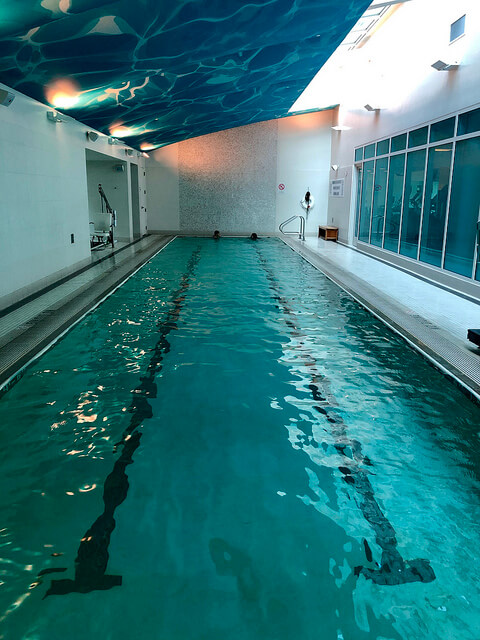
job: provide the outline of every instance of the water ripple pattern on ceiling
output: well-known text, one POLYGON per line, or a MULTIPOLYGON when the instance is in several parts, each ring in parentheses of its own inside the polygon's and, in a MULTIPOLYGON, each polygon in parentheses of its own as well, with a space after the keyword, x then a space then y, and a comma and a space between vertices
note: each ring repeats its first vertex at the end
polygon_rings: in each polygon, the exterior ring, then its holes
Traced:
POLYGON ((283 116, 369 4, 371 0, 260 0, 249 2, 225 0, 120 0, 109 2, 98 0, 1 0, 0 5, 0 81, 42 102, 53 104, 93 128, 116 135, 136 147, 158 146, 224 129, 283 116))

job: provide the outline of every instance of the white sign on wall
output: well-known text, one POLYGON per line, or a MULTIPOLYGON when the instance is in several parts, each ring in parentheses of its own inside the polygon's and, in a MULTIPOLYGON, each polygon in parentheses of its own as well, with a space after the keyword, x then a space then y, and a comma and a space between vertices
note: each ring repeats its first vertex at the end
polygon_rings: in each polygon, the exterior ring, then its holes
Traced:
POLYGON ((331 180, 330 185, 330 196, 333 197, 344 197, 344 179, 334 179, 336 180, 331 180))

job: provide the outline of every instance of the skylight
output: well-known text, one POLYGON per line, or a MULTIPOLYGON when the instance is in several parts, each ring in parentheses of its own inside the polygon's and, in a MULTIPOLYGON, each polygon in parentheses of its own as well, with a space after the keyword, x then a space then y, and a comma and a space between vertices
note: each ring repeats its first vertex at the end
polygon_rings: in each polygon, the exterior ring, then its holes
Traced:
POLYGON ((328 105, 340 103, 345 89, 342 85, 341 77, 344 66, 352 64, 352 53, 362 47, 365 42, 378 30, 398 6, 412 0, 392 0, 383 2, 374 0, 326 63, 320 70, 290 109, 290 113, 315 108, 321 108, 328 105))

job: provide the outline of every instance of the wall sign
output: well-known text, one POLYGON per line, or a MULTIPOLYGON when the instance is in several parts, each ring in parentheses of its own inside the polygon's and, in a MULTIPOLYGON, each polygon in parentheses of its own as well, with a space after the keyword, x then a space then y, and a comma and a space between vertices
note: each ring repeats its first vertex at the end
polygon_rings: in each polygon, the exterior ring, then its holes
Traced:
POLYGON ((333 197, 344 197, 344 179, 334 179, 336 180, 331 180, 330 185, 330 196, 333 197))
POLYGON ((281 183, 278 185, 278 189, 281 191, 283 191, 285 188, 285 184, 281 183))

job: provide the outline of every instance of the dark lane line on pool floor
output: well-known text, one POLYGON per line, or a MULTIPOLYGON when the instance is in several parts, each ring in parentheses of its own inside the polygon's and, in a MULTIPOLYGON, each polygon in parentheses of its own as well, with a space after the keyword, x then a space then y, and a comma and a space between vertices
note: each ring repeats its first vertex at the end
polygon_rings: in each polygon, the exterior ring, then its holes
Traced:
POLYGON ((157 386, 154 379, 162 368, 162 360, 170 350, 170 344, 167 339, 168 334, 176 328, 186 293, 199 259, 200 247, 191 255, 179 287, 170 298, 174 306, 168 311, 165 319, 160 325, 160 336, 154 348, 145 375, 132 393, 132 400, 128 410, 132 415, 130 421, 119 443, 115 445, 115 451, 122 446, 122 451, 105 481, 103 497, 104 511, 87 531, 81 540, 75 564, 75 579, 52 580, 50 587, 44 597, 51 595, 65 595, 72 592, 86 593, 96 590, 106 590, 122 584, 122 575, 105 575, 109 558, 108 548, 111 536, 116 524, 114 517, 116 508, 124 501, 127 496, 129 485, 126 467, 133 462, 133 454, 139 446, 142 433, 138 429, 144 421, 152 417, 154 413, 148 399, 157 397, 157 386))
MULTIPOLYGON (((361 498, 357 504, 374 532, 376 541, 382 551, 380 568, 355 567, 355 575, 362 575, 380 585, 396 585, 414 582, 432 582, 436 577, 428 559, 404 560, 397 548, 396 534, 392 525, 382 511, 375 497, 373 488, 367 474, 360 465, 372 466, 370 459, 363 454, 361 443, 349 437, 347 427, 328 399, 328 380, 318 371, 316 359, 309 353, 305 353, 301 345, 303 363, 310 372, 311 380, 309 387, 313 400, 323 405, 314 405, 314 409, 324 417, 330 425, 331 432, 335 440, 335 450, 345 458, 345 466, 338 467, 346 484, 352 487, 361 498), (347 454, 347 450, 351 451, 352 458, 347 454)), ((276 304, 286 317, 285 321, 293 337, 301 339, 305 337, 299 329, 298 319, 286 299, 282 296, 278 282, 257 245, 256 249, 259 260, 265 273, 276 304)), ((374 556, 365 538, 363 542, 367 561, 372 562, 374 556)))

